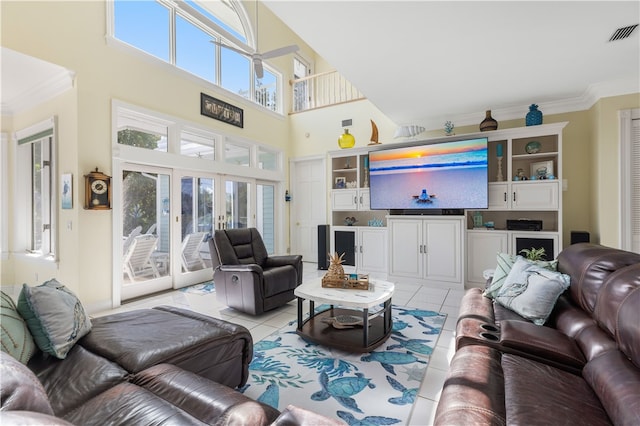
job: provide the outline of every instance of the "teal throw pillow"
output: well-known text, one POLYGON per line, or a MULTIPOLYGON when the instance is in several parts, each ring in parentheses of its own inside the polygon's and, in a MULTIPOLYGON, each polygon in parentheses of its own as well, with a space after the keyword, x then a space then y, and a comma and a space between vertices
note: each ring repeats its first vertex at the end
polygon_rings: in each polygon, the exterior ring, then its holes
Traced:
POLYGON ((19 313, 11 297, 4 292, 0 292, 1 300, 0 309, 1 339, 2 351, 10 355, 21 363, 26 365, 29 360, 37 349, 36 345, 25 321, 19 313))
POLYGON ((492 280, 483 293, 485 296, 493 299, 496 295, 504 283, 506 278, 511 270, 513 266, 518 259, 523 259, 526 261, 552 271, 557 271, 557 260, 547 261, 530 261, 519 255, 512 255, 505 253, 497 253, 497 265, 492 280))
POLYGON ((53 279, 33 288, 24 284, 18 300, 18 310, 26 322, 37 345, 41 350, 63 360, 76 342, 91 330, 91 323, 79 299, 63 285, 53 279))
POLYGON ((543 325, 553 309, 558 298, 570 285, 570 276, 550 270, 521 258, 516 261, 494 299, 499 304, 517 313, 537 325, 543 325))

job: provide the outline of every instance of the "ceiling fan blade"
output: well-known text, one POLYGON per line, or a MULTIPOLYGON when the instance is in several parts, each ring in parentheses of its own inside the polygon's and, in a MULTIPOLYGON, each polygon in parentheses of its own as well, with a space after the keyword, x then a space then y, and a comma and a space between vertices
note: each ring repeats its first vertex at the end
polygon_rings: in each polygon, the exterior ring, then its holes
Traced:
POLYGON ((264 74, 262 59, 258 57, 253 57, 253 61, 256 77, 259 79, 263 78, 264 74))
POLYGON ((291 46, 287 46, 279 48, 263 53, 261 55, 263 59, 267 59, 275 57, 284 55, 295 52, 299 50, 299 47, 296 45, 289 45, 291 46))
POLYGON ((245 56, 250 57, 254 54, 253 53, 245 51, 241 49, 222 43, 216 40, 210 40, 210 42, 219 46, 236 52, 245 56))

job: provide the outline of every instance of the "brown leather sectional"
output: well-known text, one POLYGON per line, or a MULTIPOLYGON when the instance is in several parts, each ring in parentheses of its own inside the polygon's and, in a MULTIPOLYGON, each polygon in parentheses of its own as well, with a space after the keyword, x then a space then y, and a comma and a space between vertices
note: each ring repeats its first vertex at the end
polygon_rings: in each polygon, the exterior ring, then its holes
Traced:
POLYGON ((246 383, 249 364, 253 355, 253 342, 249 331, 243 326, 174 307, 163 306, 115 314, 92 319, 92 330, 75 345, 63 361, 38 352, 26 366, 0 351, 1 403, 0 422, 3 426, 32 424, 63 425, 134 425, 173 424, 177 425, 228 424, 256 425, 279 424, 297 424, 294 419, 310 419, 332 425, 333 420, 292 407, 281 414, 278 410, 249 398, 234 389, 246 383))
POLYGON ((456 348, 436 412, 435 425, 492 425, 515 424, 538 425, 567 424, 594 425, 640 425, 640 255, 595 244, 582 243, 569 246, 558 255, 558 271, 570 275, 570 287, 558 300, 551 315, 544 326, 535 325, 483 295, 483 289, 471 289, 463 296, 457 327, 456 348))

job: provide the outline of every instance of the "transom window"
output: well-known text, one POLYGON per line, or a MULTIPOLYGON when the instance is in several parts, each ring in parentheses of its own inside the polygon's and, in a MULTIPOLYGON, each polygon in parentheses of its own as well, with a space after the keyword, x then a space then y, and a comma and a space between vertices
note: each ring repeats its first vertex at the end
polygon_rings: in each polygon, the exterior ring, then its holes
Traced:
POLYGON ((144 1, 117 0, 107 3, 113 5, 113 25, 108 27, 113 29, 113 37, 144 52, 260 105, 274 112, 283 112, 280 93, 282 75, 264 63, 264 76, 258 79, 250 59, 246 56, 220 45, 220 43, 244 50, 253 38, 247 35, 252 34, 244 9, 237 0, 210 0, 205 2, 173 0, 144 1))

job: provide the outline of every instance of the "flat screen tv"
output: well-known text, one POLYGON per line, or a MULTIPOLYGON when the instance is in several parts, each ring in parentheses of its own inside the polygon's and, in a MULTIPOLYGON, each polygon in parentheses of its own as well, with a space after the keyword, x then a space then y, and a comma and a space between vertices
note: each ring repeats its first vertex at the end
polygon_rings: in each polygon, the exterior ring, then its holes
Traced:
POLYGON ((369 152, 370 189, 370 209, 401 210, 424 210, 479 209, 488 207, 488 163, 487 138, 469 139, 428 144, 420 144, 369 152))

